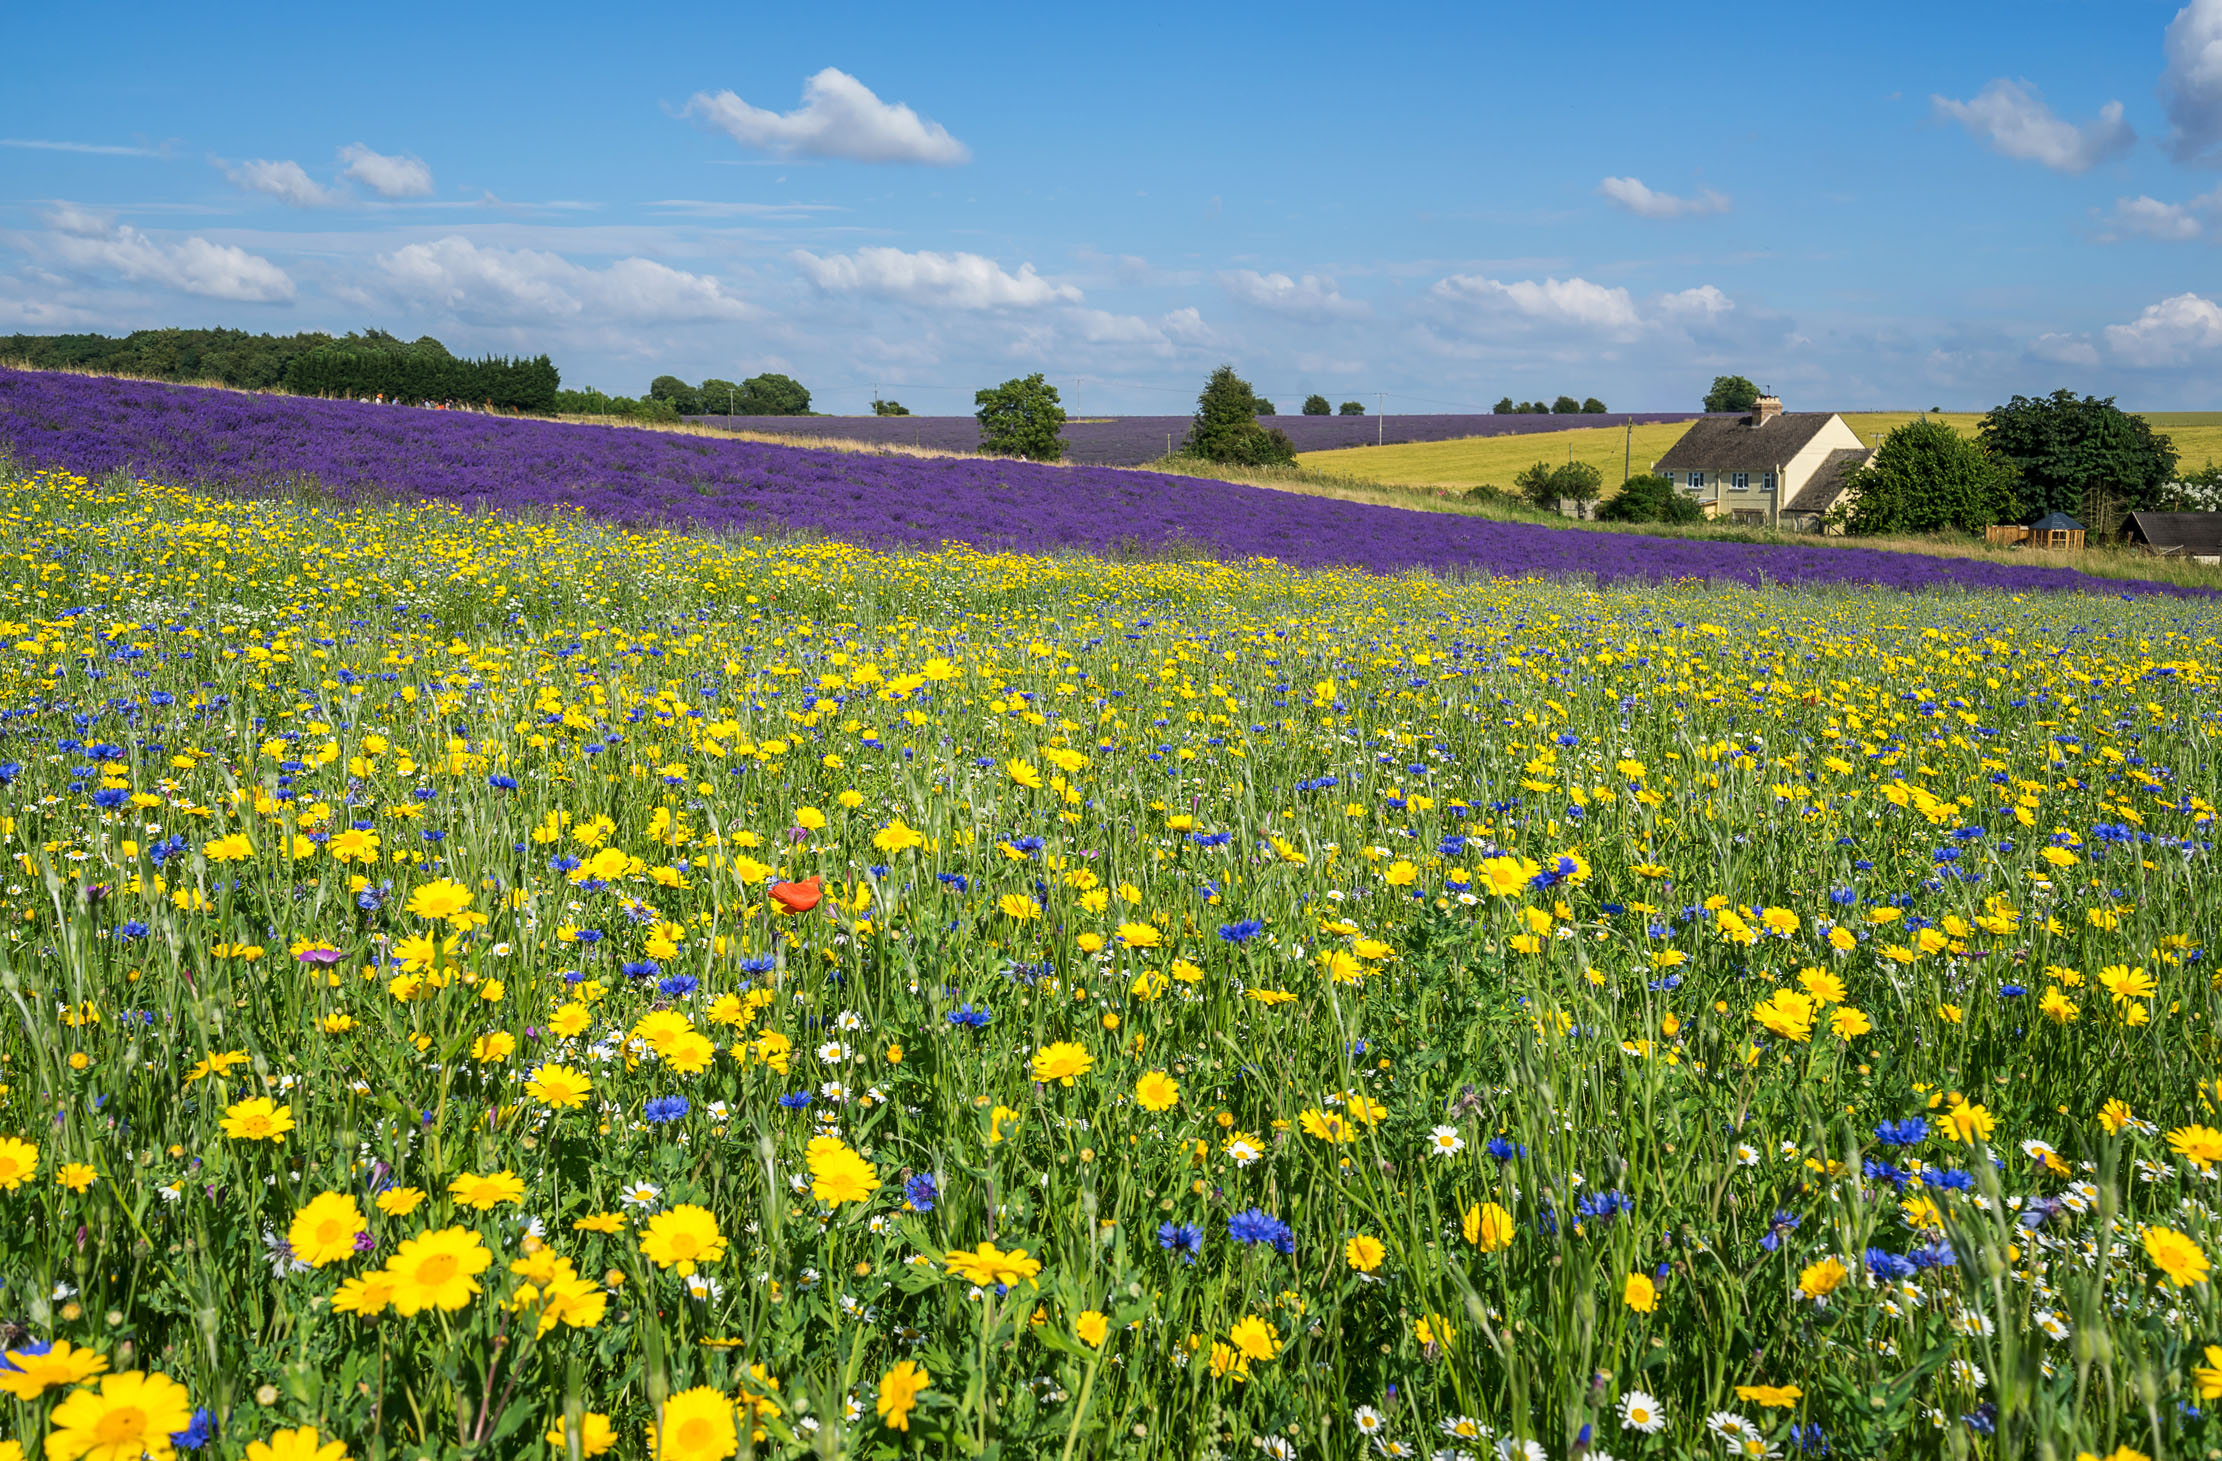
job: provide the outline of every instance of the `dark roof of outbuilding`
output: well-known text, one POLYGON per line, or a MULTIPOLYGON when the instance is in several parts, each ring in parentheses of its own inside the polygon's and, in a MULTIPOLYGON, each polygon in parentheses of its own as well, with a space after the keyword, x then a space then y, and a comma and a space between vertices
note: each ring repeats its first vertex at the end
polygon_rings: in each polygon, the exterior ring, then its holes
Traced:
POLYGON ((2133 512, 2128 517, 2128 535, 2132 539, 2157 549, 2179 548, 2200 553, 2222 552, 2222 512, 2171 513, 2133 512))
POLYGON ((2065 513, 2056 510, 2047 514, 2029 525, 2030 531, 2083 531, 2085 525, 2065 513))
POLYGON ((1853 467, 1863 465, 1873 454, 1867 449, 1839 448, 1830 451, 1795 497, 1782 508, 1783 513, 1824 513, 1832 507, 1844 489, 1846 475, 1853 467))
POLYGON ((1659 470, 1763 471, 1783 466, 1835 416, 1828 412, 1785 412, 1756 427, 1749 416, 1732 418, 1710 417, 1695 421, 1655 464, 1659 470))

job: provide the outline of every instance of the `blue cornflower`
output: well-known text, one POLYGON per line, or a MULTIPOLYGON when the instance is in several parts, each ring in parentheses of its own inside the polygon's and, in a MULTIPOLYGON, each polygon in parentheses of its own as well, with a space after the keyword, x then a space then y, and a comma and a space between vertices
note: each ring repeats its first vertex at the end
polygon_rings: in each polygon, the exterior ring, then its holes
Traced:
POLYGON ((916 1173, 905 1180, 904 1195, 911 1208, 919 1212, 932 1212, 939 1195, 938 1185, 934 1176, 929 1173, 916 1173))
POLYGON ((1228 1221, 1228 1235, 1235 1241, 1247 1244, 1267 1243, 1286 1256, 1292 1254, 1294 1246, 1293 1231, 1287 1224, 1259 1208, 1253 1207, 1234 1214, 1228 1221))
POLYGON ((689 974, 680 974, 666 977, 659 982, 658 989, 661 994, 672 997, 681 997, 694 993, 699 982, 696 976, 689 974))
POLYGON ((121 789, 102 789, 93 794, 92 801, 96 807, 107 810, 119 809, 126 804, 130 793, 121 789))
POLYGON ((1161 1248, 1174 1254, 1192 1265, 1202 1250, 1204 1235, 1200 1226, 1183 1223, 1177 1224, 1169 1221, 1160 1224, 1156 1236, 1161 1248))
POLYGON ((1956 1265, 1956 1255, 1950 1244, 1940 1241, 1923 1245, 1907 1255, 1907 1259, 1916 1270, 1956 1265))
POLYGON ((793 1111, 805 1110, 812 1102, 812 1094, 807 1090, 784 1094, 778 1098, 778 1104, 783 1108, 793 1111))
POLYGON ((1517 1144, 1502 1136, 1491 1138, 1485 1147, 1486 1153, 1502 1162, 1508 1162, 1527 1155, 1527 1150, 1523 1144, 1517 1144))
POLYGON ((649 1123, 666 1123, 682 1119, 691 1107, 688 1099, 677 1095, 650 1099, 645 1105, 644 1116, 649 1123))
POLYGON ((2000 986, 2000 994, 2005 997, 2012 998, 2020 997, 2026 994, 2027 990, 2025 986, 2013 983, 2007 983, 2000 986))
POLYGON ((1888 1146, 1913 1146, 1925 1140, 1929 1133, 1928 1123, 1919 1117, 1882 1122, 1873 1130, 1877 1140, 1888 1146))
POLYGON ((514 777, 502 774, 493 774, 488 776, 488 785, 493 788, 504 790, 514 790, 518 789, 518 783, 514 777))
POLYGON ((553 871, 560 873, 567 873, 576 869, 582 865, 580 859, 566 854, 557 856, 551 859, 550 866, 553 871))
POLYGON ((937 880, 961 893, 967 891, 969 887, 969 882, 965 874, 950 872, 936 873, 937 880))
POLYGON ((145 923, 134 920, 120 925, 115 932, 119 937, 129 940, 141 939, 148 935, 149 929, 145 923))
POLYGON ((171 1433, 170 1437, 173 1447, 181 1450, 196 1451, 206 1446, 217 1434, 216 1418, 211 1410, 204 1407, 193 1410, 188 1426, 184 1430, 171 1433))
POLYGON ((1224 941, 1238 944, 1244 942, 1262 932, 1265 927, 1264 921, 1257 919, 1247 919, 1222 925, 1217 929, 1217 936, 1224 941))
POLYGON ((1606 1190, 1585 1195, 1577 1202, 1577 1216, 1608 1225, 1620 1215, 1632 1208, 1632 1200, 1626 1194, 1616 1190, 1606 1190))
POLYGON ((993 1019, 992 1011, 984 1007, 976 1007, 967 1003, 949 1012, 946 1017, 949 1024, 976 1029, 985 1028, 993 1019))
POLYGON ((775 956, 767 954, 739 959, 737 963, 738 970, 750 974, 761 974, 773 972, 776 962, 775 956))
POLYGON ((643 979, 653 977, 661 973, 661 965, 652 959, 633 962, 627 962, 621 965, 621 971, 628 979, 643 979))
POLYGON ((1771 1219, 1768 1230, 1759 1240, 1759 1245, 1764 1251, 1772 1253, 1777 1250, 1784 1234, 1799 1227, 1799 1218, 1786 1210, 1777 1210, 1771 1219))

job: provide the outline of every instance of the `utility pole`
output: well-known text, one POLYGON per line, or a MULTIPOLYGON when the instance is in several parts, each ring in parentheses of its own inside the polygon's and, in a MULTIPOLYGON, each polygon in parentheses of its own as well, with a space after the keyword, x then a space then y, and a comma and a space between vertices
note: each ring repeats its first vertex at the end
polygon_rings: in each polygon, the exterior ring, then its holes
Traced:
POLYGON ((1377 392, 1377 446, 1385 444, 1385 392, 1377 392))
POLYGON ((1626 436, 1624 440, 1624 482, 1632 476, 1632 420, 1626 424, 1626 436))

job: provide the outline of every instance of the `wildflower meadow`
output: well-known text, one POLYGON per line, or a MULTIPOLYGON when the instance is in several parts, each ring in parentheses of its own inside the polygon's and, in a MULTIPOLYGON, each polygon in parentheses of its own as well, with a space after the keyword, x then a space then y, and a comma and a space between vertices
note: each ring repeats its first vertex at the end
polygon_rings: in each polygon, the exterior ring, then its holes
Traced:
POLYGON ((0 486, 0 1458, 891 1457, 2191 1457, 2222 1449, 2215 1170, 2222 1162, 2215 823, 2222 631, 2211 598, 1372 573, 1237 559, 1167 562, 610 525, 563 506, 494 515, 443 504, 246 496, 15 465, 0 486))

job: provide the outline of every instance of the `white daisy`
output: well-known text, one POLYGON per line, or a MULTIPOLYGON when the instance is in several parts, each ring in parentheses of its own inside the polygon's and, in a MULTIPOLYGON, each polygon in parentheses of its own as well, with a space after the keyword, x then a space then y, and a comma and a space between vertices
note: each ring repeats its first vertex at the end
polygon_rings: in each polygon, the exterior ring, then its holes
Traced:
POLYGON ((1657 1433, 1664 1426, 1666 1418, 1663 1407, 1654 1396, 1641 1390, 1631 1390, 1620 1397, 1617 1408, 1623 1427, 1647 1434, 1657 1433))
POLYGON ((622 1189, 620 1193, 621 1204, 627 1207, 643 1210, 653 1207, 660 1197, 660 1188, 651 1183, 639 1182, 622 1189))
POLYGON ((1431 1131, 1429 1137, 1429 1148, 1435 1155, 1448 1157, 1456 1154, 1464 1149, 1465 1143, 1457 1128, 1451 1125, 1437 1125, 1431 1131))

